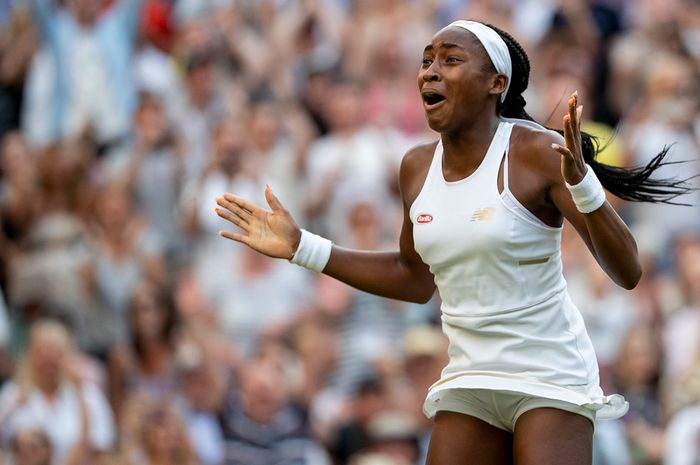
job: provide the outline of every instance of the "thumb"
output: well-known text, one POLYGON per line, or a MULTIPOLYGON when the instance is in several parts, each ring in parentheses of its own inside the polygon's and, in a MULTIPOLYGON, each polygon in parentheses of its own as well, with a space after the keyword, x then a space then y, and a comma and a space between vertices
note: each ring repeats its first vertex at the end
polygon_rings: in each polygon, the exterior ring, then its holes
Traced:
POLYGON ((284 211, 284 208, 276 196, 272 192, 270 185, 266 183, 265 194, 266 200, 272 211, 276 213, 284 211))
POLYGON ((552 143, 552 149, 559 153, 562 157, 562 160, 573 160, 573 155, 569 149, 567 147, 552 143))

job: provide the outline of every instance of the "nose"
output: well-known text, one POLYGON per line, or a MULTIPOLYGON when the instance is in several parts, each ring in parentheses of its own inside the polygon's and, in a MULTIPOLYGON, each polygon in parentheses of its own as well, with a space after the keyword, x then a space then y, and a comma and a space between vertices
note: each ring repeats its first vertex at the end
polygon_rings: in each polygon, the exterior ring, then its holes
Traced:
POLYGON ((422 80, 426 82, 439 81, 440 77, 437 61, 433 61, 428 68, 422 71, 422 80))

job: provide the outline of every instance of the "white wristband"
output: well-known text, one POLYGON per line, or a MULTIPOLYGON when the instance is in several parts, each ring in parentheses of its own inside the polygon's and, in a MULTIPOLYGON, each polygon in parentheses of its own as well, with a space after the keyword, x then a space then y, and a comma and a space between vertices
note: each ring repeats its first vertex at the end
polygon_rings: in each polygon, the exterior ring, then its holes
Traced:
POLYGON ((298 247, 290 261, 290 262, 304 267, 313 271, 319 272, 323 271, 329 260, 332 248, 332 241, 302 229, 300 242, 298 247))
POLYGON ((596 176, 592 168, 586 163, 587 171, 584 177, 578 184, 574 185, 566 184, 566 186, 570 192, 577 209, 582 213, 589 213, 594 211, 601 207, 606 200, 605 192, 600 182, 596 176))

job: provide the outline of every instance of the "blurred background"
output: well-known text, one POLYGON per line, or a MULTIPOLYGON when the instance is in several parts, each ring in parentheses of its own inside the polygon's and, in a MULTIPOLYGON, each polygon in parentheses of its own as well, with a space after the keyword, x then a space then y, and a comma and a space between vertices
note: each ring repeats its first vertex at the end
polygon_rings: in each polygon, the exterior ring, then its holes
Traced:
MULTIPOLYGON (((604 162, 622 167, 643 164, 669 144, 671 164, 660 174, 685 178, 699 172, 700 0, 0 0, 0 463, 18 465, 345 465, 410 465, 423 463, 431 424, 421 413, 423 398, 447 361, 437 298, 423 306, 376 298, 282 261, 273 261, 216 236, 227 225, 214 214, 214 198, 227 190, 262 204, 267 182, 301 225, 342 245, 364 249, 395 249, 401 218, 396 173, 403 153, 414 144, 437 139, 426 126, 415 80, 423 48, 437 30, 458 17, 484 20, 511 32, 528 51, 532 66, 527 110, 541 122, 557 128, 565 111, 566 98, 576 89, 584 106, 584 129, 602 139, 604 162)), ((626 395, 632 410, 621 420, 596 424, 595 464, 700 464, 700 194, 694 192, 678 200, 692 207, 614 203, 637 237, 646 273, 632 293, 613 286, 574 233, 566 229, 563 243, 566 277, 598 353, 604 389, 626 395)))

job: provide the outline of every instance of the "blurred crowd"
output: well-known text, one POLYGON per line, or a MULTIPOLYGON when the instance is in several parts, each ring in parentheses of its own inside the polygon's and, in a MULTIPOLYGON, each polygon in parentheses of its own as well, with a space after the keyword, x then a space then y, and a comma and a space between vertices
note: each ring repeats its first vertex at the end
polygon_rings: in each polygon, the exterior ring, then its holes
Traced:
MULTIPOLYGON (((584 129, 600 138, 604 163, 639 167, 670 145, 664 177, 688 178, 700 172, 700 1, 687 0, 1 0, 0 5, 0 463, 6 465, 413 465, 423 464, 431 425, 421 412, 424 396, 446 362, 447 346, 440 329, 439 297, 422 306, 374 297, 282 261, 274 261, 216 236, 227 224, 214 215, 215 198, 227 190, 264 205, 264 185, 269 184, 300 225, 351 248, 396 249, 402 212, 396 173, 403 153, 411 146, 437 138, 427 127, 415 81, 423 48, 433 33, 455 18, 476 18, 508 30, 524 45, 532 64, 527 110, 543 124, 559 127, 568 96, 577 89, 584 106, 584 129)), ((700 461, 700 193, 692 192, 676 200, 689 206, 614 203, 636 235, 645 270, 641 284, 632 293, 614 287, 573 232, 565 228, 563 246, 566 278, 598 353, 604 390, 626 395, 631 410, 622 420, 596 423, 595 465, 697 465, 700 461)))

